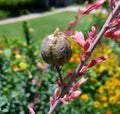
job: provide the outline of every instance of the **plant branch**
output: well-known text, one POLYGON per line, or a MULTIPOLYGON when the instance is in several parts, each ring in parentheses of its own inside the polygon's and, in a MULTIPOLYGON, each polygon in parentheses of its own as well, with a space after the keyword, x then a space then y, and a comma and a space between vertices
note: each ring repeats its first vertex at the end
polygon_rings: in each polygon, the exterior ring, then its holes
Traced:
MULTIPOLYGON (((64 96, 69 90, 72 85, 72 84, 76 78, 79 73, 79 72, 84 64, 85 61, 81 62, 80 62, 77 67, 73 73, 71 78, 66 86, 62 91, 59 97, 55 102, 51 108, 50 109, 48 113, 49 114, 53 114, 53 113, 56 108, 61 102, 61 98, 65 97, 64 96)), ((101 30, 94 41, 93 42, 89 49, 87 51, 91 53, 94 49, 97 44, 104 34, 107 29, 107 26, 112 20, 120 9, 120 1, 119 1, 114 9, 110 14, 108 18, 103 26, 101 30)))
POLYGON ((59 66, 57 67, 56 65, 57 73, 58 71, 58 76, 64 88, 64 84, 61 73, 61 70, 59 66))

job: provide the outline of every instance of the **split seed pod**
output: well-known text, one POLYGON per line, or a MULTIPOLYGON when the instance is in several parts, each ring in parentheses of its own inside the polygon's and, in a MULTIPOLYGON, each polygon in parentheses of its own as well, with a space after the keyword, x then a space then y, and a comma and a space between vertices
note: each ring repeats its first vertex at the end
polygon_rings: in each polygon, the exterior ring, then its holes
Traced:
POLYGON ((41 44, 41 55, 43 59, 45 62, 54 66, 59 66, 63 65, 68 62, 72 55, 72 51, 70 45, 70 43, 66 35, 57 28, 54 33, 55 34, 52 34, 44 38, 41 44))

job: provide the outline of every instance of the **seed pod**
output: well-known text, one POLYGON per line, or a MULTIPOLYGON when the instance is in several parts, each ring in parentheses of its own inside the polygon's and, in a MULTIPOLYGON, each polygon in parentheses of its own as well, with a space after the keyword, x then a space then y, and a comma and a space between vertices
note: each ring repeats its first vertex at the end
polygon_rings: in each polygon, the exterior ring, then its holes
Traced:
POLYGON ((54 66, 60 66, 68 62, 71 57, 72 53, 72 50, 71 49, 69 40, 68 40, 66 35, 57 28, 54 33, 55 34, 52 34, 44 38, 41 44, 41 53, 42 57, 45 62, 54 66))

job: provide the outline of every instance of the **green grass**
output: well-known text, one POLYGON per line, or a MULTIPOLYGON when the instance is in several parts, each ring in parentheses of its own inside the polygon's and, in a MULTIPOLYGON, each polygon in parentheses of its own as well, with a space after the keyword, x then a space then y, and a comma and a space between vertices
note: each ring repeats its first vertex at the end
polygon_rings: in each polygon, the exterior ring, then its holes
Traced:
MULTIPOLYGON (((62 32, 67 25, 68 25, 69 21, 74 20, 74 18, 76 13, 74 12, 61 12, 63 13, 59 13, 47 16, 34 19, 30 20, 28 20, 29 26, 29 27, 33 29, 33 32, 31 32, 31 37, 33 41, 41 41, 41 39, 42 39, 47 35, 53 33, 56 27, 59 27, 62 32)), ((8 40, 8 41, 12 41, 16 39, 24 40, 25 38, 25 36, 23 30, 23 25, 22 27, 23 22, 19 22, 15 23, 2 25, 0 25, 0 36, 4 35, 8 40)), ((75 30, 79 30, 86 31, 88 29, 89 23, 88 24, 84 24, 86 23, 86 19, 82 19, 75 29, 75 30)))

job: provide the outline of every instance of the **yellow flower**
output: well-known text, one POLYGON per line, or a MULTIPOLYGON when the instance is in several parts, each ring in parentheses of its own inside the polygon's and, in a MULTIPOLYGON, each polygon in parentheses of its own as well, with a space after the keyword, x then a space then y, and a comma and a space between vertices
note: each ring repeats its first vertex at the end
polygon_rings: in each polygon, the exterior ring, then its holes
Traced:
POLYGON ((15 49, 14 49, 13 53, 16 54, 20 54, 20 50, 17 48, 15 49))
POLYGON ((69 68, 67 70, 68 73, 71 73, 73 70, 69 68))
POLYGON ((3 37, 0 37, 0 41, 5 41, 5 37, 1 36, 3 37))
POLYGON ((16 54, 15 57, 17 59, 21 59, 22 58, 20 54, 16 54))
POLYGON ((107 15, 103 13, 102 12, 101 18, 105 19, 106 17, 107 19, 107 15))
POLYGON ((87 19, 90 23, 93 19, 90 15, 87 19))
POLYGON ((111 89, 109 86, 108 90, 108 94, 109 96, 113 96, 114 95, 114 91, 112 90, 111 89))
POLYGON ((78 57, 78 54, 73 54, 73 57, 76 58, 78 57))
POLYGON ((119 98, 120 98, 120 89, 117 89, 116 92, 116 97, 119 98))
POLYGON ((92 58, 96 58, 104 55, 109 57, 108 58, 108 59, 103 62, 100 64, 95 65, 93 68, 94 72, 97 74, 101 75, 102 72, 103 74, 104 70, 106 72, 107 71, 109 75, 115 75, 113 74, 117 71, 119 64, 119 60, 117 56, 118 55, 115 55, 112 51, 112 50, 109 45, 105 44, 99 44, 94 51, 92 55, 92 58))
POLYGON ((19 64, 20 68, 25 69, 27 68, 27 64, 23 62, 20 62, 19 64))
POLYGON ((97 80, 95 79, 97 78, 91 77, 88 79, 92 82, 95 82, 97 80))
POLYGON ((71 63, 75 62, 74 58, 72 56, 71 59, 68 61, 71 63))
POLYGON ((12 70, 14 71, 18 71, 18 66, 15 64, 11 66, 12 70))
POLYGON ((115 96, 111 96, 109 99, 110 104, 115 104, 117 100, 115 96))
POLYGON ((27 46, 27 43, 25 42, 22 43, 23 46, 27 46))
POLYGON ((81 99, 86 100, 88 99, 88 95, 86 94, 82 94, 80 97, 81 99))
POLYGON ((97 12, 95 14, 96 17, 100 16, 100 14, 101 13, 97 12))
POLYGON ((102 101, 106 101, 107 99, 107 97, 102 95, 100 97, 101 102, 102 101))
POLYGON ((105 103, 103 105, 104 108, 108 107, 108 105, 109 104, 105 103))
POLYGON ((76 59, 76 62, 80 62, 80 58, 78 56, 76 59))
POLYGON ((101 94, 103 94, 104 90, 104 87, 102 85, 97 91, 101 94))
POLYGON ((99 105, 101 105, 99 101, 94 101, 94 107, 97 108, 101 106, 99 105))

